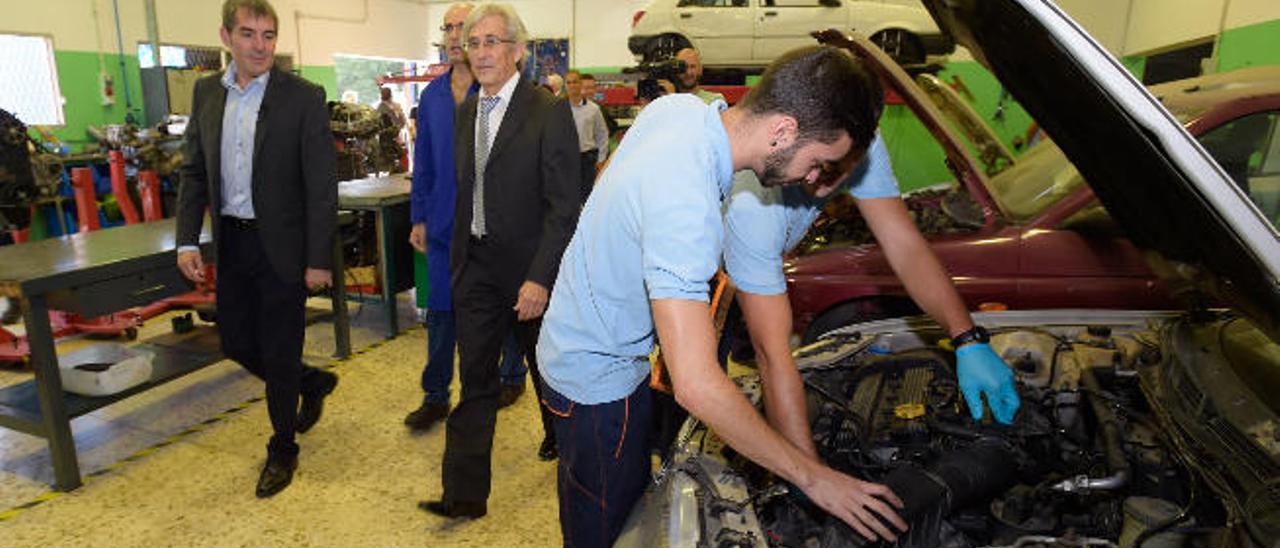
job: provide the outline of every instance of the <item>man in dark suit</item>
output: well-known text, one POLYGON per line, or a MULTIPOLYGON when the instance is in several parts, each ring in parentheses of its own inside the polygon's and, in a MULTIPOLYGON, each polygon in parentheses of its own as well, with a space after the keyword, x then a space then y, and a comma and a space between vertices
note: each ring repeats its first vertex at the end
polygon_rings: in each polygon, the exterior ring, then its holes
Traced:
MULTIPOLYGON (((536 371, 535 349, 540 323, 562 255, 577 221, 579 176, 578 138, 568 104, 521 78, 516 66, 524 54, 527 34, 519 17, 505 4, 485 4, 471 11, 464 26, 469 63, 482 90, 461 104, 455 124, 458 181, 453 243, 451 249, 453 299, 457 326, 462 392, 461 401, 448 417, 442 473, 444 493, 440 500, 420 502, 422 509, 447 517, 479 517, 485 515, 491 482, 491 453, 499 396, 498 360, 503 338, 514 329, 531 367, 536 371)), ((554 440, 547 411, 540 406, 545 436, 540 455, 547 460, 554 458, 554 440)))
POLYGON ((305 302, 308 292, 330 285, 337 200, 335 152, 322 88, 272 67, 278 18, 266 0, 228 0, 223 4, 221 38, 234 60, 225 73, 200 80, 195 86, 191 118, 186 131, 177 212, 178 266, 189 279, 204 281, 204 266, 197 245, 206 209, 210 212, 216 252, 218 324, 224 354, 266 381, 268 409, 274 433, 256 491, 257 497, 270 497, 290 484, 298 459, 294 433, 308 431, 320 417, 324 399, 337 385, 337 375, 302 364, 305 302))

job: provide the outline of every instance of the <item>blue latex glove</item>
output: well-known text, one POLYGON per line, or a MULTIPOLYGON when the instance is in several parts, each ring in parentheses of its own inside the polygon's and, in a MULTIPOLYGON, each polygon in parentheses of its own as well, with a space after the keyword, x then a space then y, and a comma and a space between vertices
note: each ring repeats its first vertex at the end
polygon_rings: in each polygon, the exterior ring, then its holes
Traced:
POLYGON ((960 387, 975 422, 981 419, 984 414, 982 395, 985 394, 995 419, 1002 424, 1010 424, 1020 405, 1020 400, 1015 388, 1014 374, 1011 368, 985 343, 971 343, 956 350, 957 364, 957 373, 960 387))

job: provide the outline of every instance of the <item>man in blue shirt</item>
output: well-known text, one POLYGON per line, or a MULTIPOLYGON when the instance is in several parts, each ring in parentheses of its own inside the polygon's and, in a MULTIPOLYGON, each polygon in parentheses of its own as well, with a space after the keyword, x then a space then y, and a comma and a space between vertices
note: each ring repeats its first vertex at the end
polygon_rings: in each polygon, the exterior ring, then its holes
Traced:
POLYGON ((720 100, 708 105, 687 94, 669 95, 650 104, 637 119, 599 179, 580 216, 578 228, 565 253, 539 339, 538 356, 545 385, 544 402, 554 415, 560 451, 559 494, 562 533, 566 544, 611 545, 647 481, 650 467, 646 439, 650 427, 649 354, 660 337, 677 401, 716 431, 736 451, 802 489, 809 498, 868 538, 896 538, 888 526, 907 527, 892 507, 902 503, 886 486, 861 481, 831 469, 764 420, 718 366, 708 304, 708 283, 719 266, 723 236, 722 202, 731 188, 733 172, 750 168, 766 186, 802 184, 828 192, 841 182, 842 166, 862 155, 872 140, 883 101, 879 80, 844 51, 823 45, 792 50, 775 61, 741 103, 729 109, 720 100))
MULTIPOLYGON (((414 248, 427 254, 429 286, 426 320, 428 339, 427 361, 421 376, 421 385, 425 394, 421 406, 407 415, 403 422, 413 430, 425 430, 446 417, 449 411, 449 386, 452 379, 456 341, 456 332, 450 288, 449 248, 453 233, 454 208, 456 199, 456 173, 454 157, 454 116, 457 105, 479 89, 471 72, 462 45, 462 25, 474 6, 468 3, 456 3, 447 10, 441 30, 445 36, 446 55, 451 66, 448 72, 433 80, 421 94, 418 106, 417 132, 411 196, 411 220, 413 224, 409 239, 414 248)), ((502 386, 500 405, 504 407, 515 402, 524 389, 526 367, 515 339, 512 335, 505 340, 500 370, 502 386)))
MULTIPOLYGON (((738 289, 737 297, 756 351, 757 364, 766 382, 765 403, 770 421, 795 445, 815 456, 800 378, 789 347, 792 317, 783 270, 783 255, 798 244, 828 199, 836 193, 808 186, 766 187, 749 172, 739 172, 725 208, 725 270, 738 289)), ((1019 405, 1012 371, 986 342, 972 334, 978 331, 949 277, 914 224, 901 198, 882 139, 877 136, 865 158, 836 190, 850 192, 890 263, 913 299, 941 325, 957 344, 957 369, 960 385, 975 421, 984 415, 982 395, 986 395, 996 421, 1010 424, 1019 405)))

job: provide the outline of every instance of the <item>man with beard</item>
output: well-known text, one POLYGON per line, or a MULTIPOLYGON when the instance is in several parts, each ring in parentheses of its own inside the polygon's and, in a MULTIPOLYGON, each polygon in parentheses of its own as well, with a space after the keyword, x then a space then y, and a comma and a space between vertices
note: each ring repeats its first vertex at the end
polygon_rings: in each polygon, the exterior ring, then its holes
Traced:
POLYGON ((793 50, 775 61, 741 103, 730 109, 720 100, 709 105, 684 93, 656 99, 642 112, 598 180, 563 259, 538 344, 545 406, 553 413, 560 453, 558 488, 562 534, 566 545, 611 545, 650 476, 647 439, 652 417, 648 354, 660 338, 678 403, 704 422, 738 452, 800 488, 811 500, 868 538, 896 539, 889 526, 905 531, 906 525, 893 509, 902 503, 886 486, 861 481, 831 469, 764 419, 718 366, 708 304, 708 283, 719 266, 723 233, 721 206, 737 170, 751 169, 765 186, 799 184, 818 196, 829 194, 872 142, 884 97, 878 79, 847 53, 824 45, 793 50))
POLYGON ((703 71, 700 59, 700 55, 696 49, 690 47, 682 49, 676 54, 676 59, 685 63, 685 71, 679 75, 674 85, 676 92, 693 94, 708 104, 716 100, 724 100, 723 95, 703 89, 700 84, 703 71))
POLYGON ((798 245, 826 202, 838 192, 848 192, 883 250, 887 260, 913 300, 948 332, 956 348, 958 381, 975 422, 984 416, 983 395, 998 422, 1010 424, 1019 406, 1012 369, 987 345, 985 329, 975 325, 946 271, 920 233, 898 193, 898 188, 884 144, 877 134, 868 152, 848 178, 830 193, 809 185, 769 186, 748 171, 739 172, 727 199, 724 218, 724 269, 736 287, 736 297, 756 352, 758 370, 778 374, 765 393, 765 407, 770 420, 794 445, 816 456, 806 412, 802 382, 796 371, 789 343, 792 316, 783 269, 783 255, 798 245))

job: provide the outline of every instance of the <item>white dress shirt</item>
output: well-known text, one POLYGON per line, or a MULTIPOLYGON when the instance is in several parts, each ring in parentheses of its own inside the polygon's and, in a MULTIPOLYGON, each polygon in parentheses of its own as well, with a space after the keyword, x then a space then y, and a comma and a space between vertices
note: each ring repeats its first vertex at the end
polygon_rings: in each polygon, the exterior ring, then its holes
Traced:
MULTIPOLYGON (((492 154, 492 145, 501 125, 521 74, 516 71, 500 89, 496 96, 499 100, 495 107, 490 111, 488 123, 488 149, 492 154)), ((475 123, 476 146, 478 147, 478 142, 480 131, 479 121, 481 110, 477 101, 477 115, 475 123)), ((479 98, 492 97, 481 88, 479 92, 479 98)))

